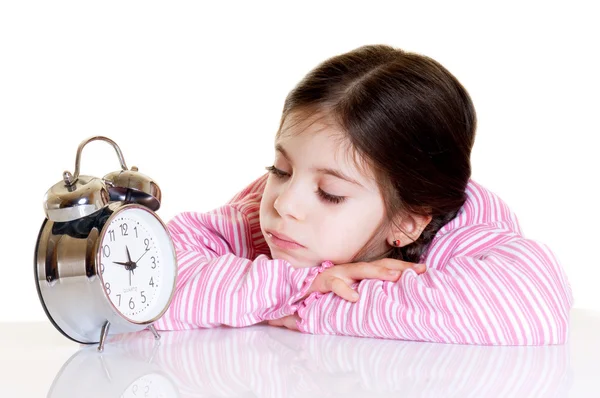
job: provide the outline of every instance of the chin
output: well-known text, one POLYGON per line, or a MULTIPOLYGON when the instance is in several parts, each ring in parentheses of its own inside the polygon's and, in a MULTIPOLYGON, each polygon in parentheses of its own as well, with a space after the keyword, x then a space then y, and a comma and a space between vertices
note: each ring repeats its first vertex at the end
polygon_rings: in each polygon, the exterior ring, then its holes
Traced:
POLYGON ((281 252, 280 250, 276 249, 270 249, 271 258, 274 260, 278 259, 287 261, 295 268, 304 268, 313 267, 319 265, 315 262, 309 260, 303 259, 298 259, 291 255, 285 252, 281 252))

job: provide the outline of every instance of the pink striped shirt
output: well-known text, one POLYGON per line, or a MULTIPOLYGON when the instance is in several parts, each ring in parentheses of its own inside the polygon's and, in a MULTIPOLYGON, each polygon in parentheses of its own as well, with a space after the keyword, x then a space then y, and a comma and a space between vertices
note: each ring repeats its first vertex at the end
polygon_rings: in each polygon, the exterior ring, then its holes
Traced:
POLYGON ((573 301, 572 291, 560 262, 545 244, 523 237, 516 216, 498 196, 470 179, 466 191, 468 198, 456 217, 441 228, 419 261, 427 264, 427 271, 419 275, 412 270, 405 271, 397 282, 366 279, 352 286, 361 294, 358 303, 349 302, 332 293, 314 293, 302 300, 317 275, 325 266, 296 269, 286 260, 272 259, 259 224, 259 207, 268 174, 264 174, 236 195, 224 206, 206 213, 184 212, 167 223, 177 251, 179 271, 174 298, 166 314, 154 324, 159 330, 174 330, 215 327, 222 325, 243 327, 297 313, 301 319, 298 325, 301 332, 462 344, 500 345, 537 345, 564 344, 568 337, 569 314, 573 301))

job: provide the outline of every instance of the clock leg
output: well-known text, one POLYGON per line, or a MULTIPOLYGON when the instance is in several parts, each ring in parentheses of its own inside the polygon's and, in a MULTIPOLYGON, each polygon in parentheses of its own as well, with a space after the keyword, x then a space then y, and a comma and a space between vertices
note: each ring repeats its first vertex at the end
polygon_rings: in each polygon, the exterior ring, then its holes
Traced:
POLYGON ((108 332, 110 327, 110 324, 107 320, 106 323, 102 326, 100 339, 98 349, 97 347, 98 352, 102 352, 104 348, 104 344, 107 336, 108 336, 108 332))
POLYGON ((161 336, 158 333, 153 325, 149 325, 148 328, 153 334, 156 340, 159 340, 161 336))
POLYGON ((106 377, 109 382, 112 382, 112 379, 111 374, 105 362, 104 358, 102 354, 99 354, 99 358, 106 377))

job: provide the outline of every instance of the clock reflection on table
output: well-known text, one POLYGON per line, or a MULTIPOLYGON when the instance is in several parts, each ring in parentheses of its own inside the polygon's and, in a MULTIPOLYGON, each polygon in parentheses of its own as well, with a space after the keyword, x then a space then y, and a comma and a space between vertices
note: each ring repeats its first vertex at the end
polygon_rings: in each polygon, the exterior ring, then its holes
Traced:
POLYGON ((160 333, 162 337, 157 343, 148 333, 136 332, 112 337, 104 352, 100 354, 89 347, 83 347, 68 360, 56 376, 47 397, 179 397, 198 396, 221 397, 328 397, 332 396, 363 397, 471 396, 476 397, 508 396, 513 397, 567 397, 573 381, 568 345, 547 346, 476 346, 417 342, 338 336, 310 335, 264 325, 242 328, 221 328, 160 333))
POLYGON ((47 397, 121 397, 125 398, 134 397, 163 398, 180 397, 177 388, 169 375, 165 373, 160 364, 153 362, 155 354, 161 343, 145 336, 140 335, 135 337, 153 350, 149 353, 133 349, 123 344, 119 344, 105 348, 104 352, 98 353, 95 347, 84 346, 66 361, 55 378, 47 397))

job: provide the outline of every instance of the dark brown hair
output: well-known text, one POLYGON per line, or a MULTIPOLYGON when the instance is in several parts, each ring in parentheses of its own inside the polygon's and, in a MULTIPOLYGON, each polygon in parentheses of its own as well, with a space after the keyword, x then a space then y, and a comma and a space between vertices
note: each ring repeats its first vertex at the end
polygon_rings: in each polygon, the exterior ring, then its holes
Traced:
MULTIPOLYGON (((404 214, 431 215, 432 220, 415 242, 400 248, 392 248, 381 257, 389 257, 417 263, 439 229, 455 217, 466 200, 465 190, 471 174, 470 155, 474 142, 476 126, 476 114, 470 97, 462 85, 447 69, 431 58, 385 45, 368 45, 327 59, 307 74, 287 96, 283 110, 279 134, 284 121, 292 112, 306 114, 323 113, 333 118, 343 130, 350 145, 357 155, 369 165, 383 195, 387 217, 391 223, 396 216, 404 214)), ((362 250, 356 257, 360 259, 365 254, 362 250)))

